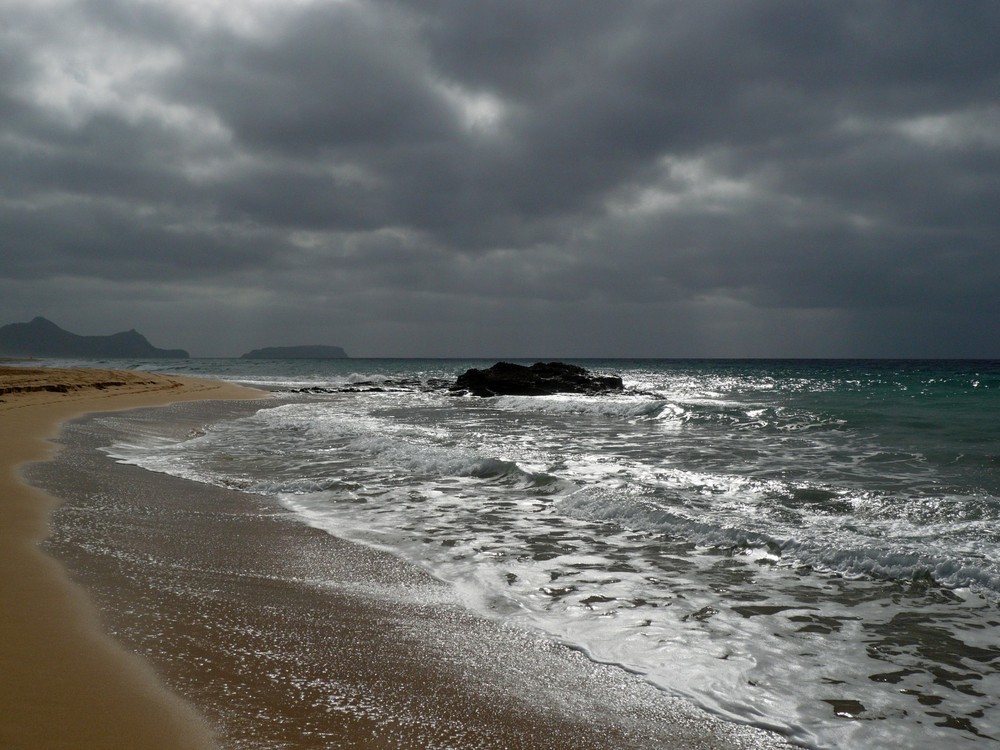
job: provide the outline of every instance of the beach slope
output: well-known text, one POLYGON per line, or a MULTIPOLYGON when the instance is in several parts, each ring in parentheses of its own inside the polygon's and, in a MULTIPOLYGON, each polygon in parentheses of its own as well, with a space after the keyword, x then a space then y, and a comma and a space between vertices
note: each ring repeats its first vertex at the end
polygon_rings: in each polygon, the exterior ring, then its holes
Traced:
POLYGON ((40 552, 37 545, 47 534, 47 520, 57 500, 19 480, 18 466, 47 458, 54 446, 46 440, 55 436, 62 421, 87 412, 120 410, 186 400, 260 397, 263 393, 220 382, 128 371, 0 367, 0 636, 0 746, 7 748, 185 749, 215 747, 213 733, 196 712, 162 686, 151 668, 104 635, 97 612, 58 564, 40 552))

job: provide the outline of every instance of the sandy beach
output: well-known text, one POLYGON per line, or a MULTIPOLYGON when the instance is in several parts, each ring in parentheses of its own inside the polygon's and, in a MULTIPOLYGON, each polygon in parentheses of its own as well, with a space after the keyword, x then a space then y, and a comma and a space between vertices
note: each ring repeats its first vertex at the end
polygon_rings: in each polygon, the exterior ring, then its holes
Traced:
POLYGON ((2 367, 0 371, 0 527, 0 697, 4 707, 0 727, 0 747, 13 748, 204 748, 216 746, 213 733, 198 714, 162 686, 151 668, 103 634, 98 613, 58 565, 36 547, 47 534, 48 516, 57 503, 53 498, 24 484, 17 475, 19 465, 49 456, 60 422, 89 411, 126 409, 183 400, 257 397, 261 393, 223 383, 135 372, 2 367))
POLYGON ((447 586, 387 554, 340 540, 247 493, 204 485, 115 463, 97 449, 134 432, 182 436, 216 420, 260 408, 243 400, 261 393, 222 383, 134 372, 32 370, 0 369, 0 534, 0 662, 5 713, 0 721, 0 746, 7 748, 651 748, 764 748, 787 746, 781 738, 762 730, 722 722, 616 668, 593 663, 582 655, 531 634, 467 613, 447 586), (113 419, 81 415, 125 410, 113 419))

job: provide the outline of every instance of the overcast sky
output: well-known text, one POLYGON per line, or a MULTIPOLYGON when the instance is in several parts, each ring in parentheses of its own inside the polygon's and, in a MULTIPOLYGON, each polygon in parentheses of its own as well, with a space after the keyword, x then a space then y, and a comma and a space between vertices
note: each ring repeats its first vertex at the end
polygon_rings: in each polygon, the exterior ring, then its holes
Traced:
POLYGON ((40 314, 81 335, 137 328, 157 346, 188 348, 195 356, 234 355, 259 346, 314 343, 341 345, 353 356, 581 357, 586 356, 1000 356, 1000 1, 864 1, 400 0, 0 0, 0 323, 24 322, 40 314))

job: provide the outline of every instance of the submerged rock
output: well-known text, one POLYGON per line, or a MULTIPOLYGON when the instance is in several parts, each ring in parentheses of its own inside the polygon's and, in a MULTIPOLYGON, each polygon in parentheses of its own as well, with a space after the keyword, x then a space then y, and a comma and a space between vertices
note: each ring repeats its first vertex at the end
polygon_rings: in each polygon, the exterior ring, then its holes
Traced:
POLYGON ((470 369, 458 377, 449 390, 484 397, 503 395, 551 395, 559 393, 568 393, 592 395, 621 392, 624 388, 621 377, 596 375, 579 366, 559 362, 535 363, 531 367, 505 362, 499 362, 488 369, 470 369))

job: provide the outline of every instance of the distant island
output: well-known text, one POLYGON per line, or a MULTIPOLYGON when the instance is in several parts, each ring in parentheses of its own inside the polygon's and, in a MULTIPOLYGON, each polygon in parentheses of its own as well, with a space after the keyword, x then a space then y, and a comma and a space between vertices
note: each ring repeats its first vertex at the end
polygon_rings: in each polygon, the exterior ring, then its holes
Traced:
POLYGON ((267 347, 253 350, 240 356, 244 359, 341 359, 349 357, 341 347, 320 345, 304 345, 302 346, 276 347, 267 347))
POLYGON ((182 349, 160 349, 151 345, 145 337, 134 329, 105 336, 81 336, 65 330, 43 317, 37 317, 27 323, 15 323, 0 327, 0 356, 11 357, 144 358, 189 358, 189 353, 182 349))

